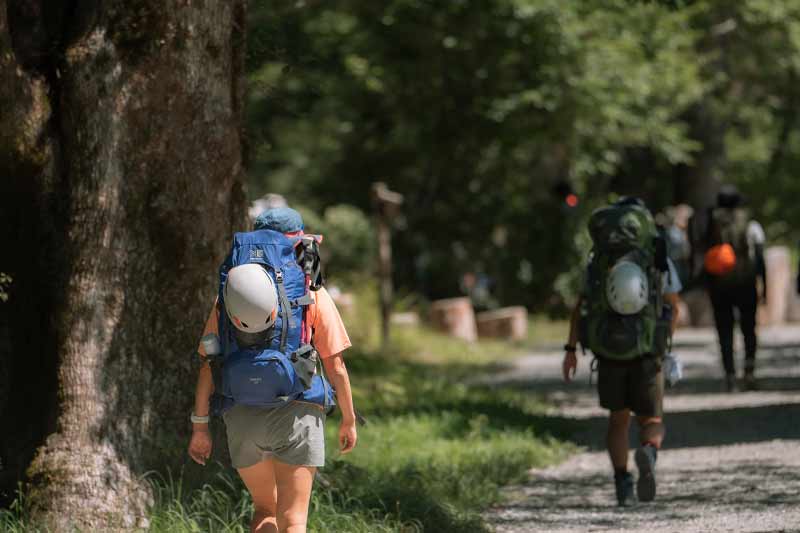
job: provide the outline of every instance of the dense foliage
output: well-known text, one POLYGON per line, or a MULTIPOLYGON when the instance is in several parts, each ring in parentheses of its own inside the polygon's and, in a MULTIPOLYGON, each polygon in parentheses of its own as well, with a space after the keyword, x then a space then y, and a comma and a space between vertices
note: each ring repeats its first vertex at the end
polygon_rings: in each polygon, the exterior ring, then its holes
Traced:
POLYGON ((614 192, 642 194, 656 207, 687 199, 698 205, 709 199, 692 191, 723 180, 740 182, 773 239, 796 237, 800 213, 790 202, 800 185, 793 175, 800 167, 800 136, 797 131, 800 6, 792 0, 612 1, 494 0, 435 2, 420 0, 355 1, 255 0, 251 3, 248 62, 250 89, 247 117, 251 195, 277 191, 315 210, 342 203, 369 210, 369 184, 380 178, 407 197, 404 216, 398 223, 395 258, 398 283, 433 297, 454 295, 464 271, 486 272, 502 302, 543 306, 552 302, 554 281, 584 254, 574 236, 589 210, 614 192), (582 199, 577 208, 567 208, 552 189, 561 180, 569 181, 582 199))

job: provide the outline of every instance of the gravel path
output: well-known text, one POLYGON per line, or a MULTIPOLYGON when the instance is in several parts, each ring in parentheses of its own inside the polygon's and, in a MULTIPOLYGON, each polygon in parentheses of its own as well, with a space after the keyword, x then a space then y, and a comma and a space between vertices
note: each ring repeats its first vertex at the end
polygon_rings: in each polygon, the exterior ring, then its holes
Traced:
POLYGON ((604 446, 607 413, 597 406, 596 392, 589 383, 588 358, 580 359, 577 381, 567 387, 560 379, 561 354, 554 350, 533 354, 517 361, 514 366, 492 376, 491 384, 542 393, 554 407, 548 415, 568 430, 584 451, 555 467, 531 471, 528 484, 508 488, 506 504, 487 513, 487 520, 500 532, 558 531, 563 532, 608 531, 688 532, 800 532, 800 327, 762 328, 758 367, 761 389, 757 392, 729 394, 722 392, 722 376, 714 333, 709 330, 683 330, 676 339, 675 350, 685 364, 685 378, 677 388, 668 390, 665 402, 667 437, 657 465, 658 495, 656 502, 623 509, 616 508, 611 471, 604 446))

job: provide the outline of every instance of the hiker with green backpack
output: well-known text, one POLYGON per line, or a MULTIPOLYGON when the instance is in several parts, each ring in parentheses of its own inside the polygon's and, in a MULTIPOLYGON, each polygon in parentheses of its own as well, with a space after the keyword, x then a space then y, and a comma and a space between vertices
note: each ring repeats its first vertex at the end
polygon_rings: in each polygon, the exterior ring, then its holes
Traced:
POLYGON ((743 385, 746 390, 755 390, 757 386, 755 375, 755 363, 757 347, 756 314, 759 300, 766 303, 766 266, 763 253, 765 240, 764 230, 758 222, 752 219, 744 204, 744 199, 734 185, 724 185, 717 194, 717 205, 711 209, 706 240, 707 250, 704 256, 704 277, 714 312, 714 316, 725 373, 725 387, 728 392, 735 392, 738 388, 735 369, 733 336, 734 332, 734 309, 738 310, 740 328, 744 337, 745 363, 743 385))
POLYGON ((669 352, 678 314, 678 294, 682 288, 675 267, 667 256, 666 243, 650 212, 639 199, 626 197, 593 213, 588 224, 593 246, 587 268, 584 289, 572 313, 568 343, 564 346, 563 377, 567 383, 572 382, 577 368, 577 343, 592 352, 596 361, 600 406, 610 411, 607 438, 607 447, 614 472, 617 502, 621 507, 634 503, 634 482, 628 468, 630 418, 632 410, 637 418, 641 446, 634 452, 639 474, 635 490, 640 502, 652 501, 656 494, 655 463, 664 435, 662 408, 664 385, 662 362, 669 352))

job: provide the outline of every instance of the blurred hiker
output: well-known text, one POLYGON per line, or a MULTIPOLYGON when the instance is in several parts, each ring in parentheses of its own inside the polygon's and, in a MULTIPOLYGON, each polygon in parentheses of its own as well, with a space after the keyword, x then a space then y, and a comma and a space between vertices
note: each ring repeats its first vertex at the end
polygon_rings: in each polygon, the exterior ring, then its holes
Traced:
POLYGON ((226 426, 231 460, 252 497, 255 509, 251 524, 251 532, 305 532, 312 485, 317 468, 325 465, 324 422, 334 403, 334 392, 343 416, 338 436, 342 454, 350 452, 356 444, 357 436, 349 379, 342 354, 351 344, 336 307, 322 284, 317 245, 321 238, 304 235, 301 215, 289 208, 268 209, 256 219, 254 232, 236 234, 231 252, 220 269, 220 286, 216 304, 208 319, 199 351, 203 359, 198 379, 194 410, 191 416, 193 431, 188 454, 203 466, 211 455, 212 441, 209 431, 209 414, 221 414, 226 426), (333 386, 318 371, 320 363, 333 386))
MULTIPOLYGON (((663 215, 661 224, 664 230, 668 256, 675 267, 681 282, 684 288, 689 284, 691 275, 691 259, 692 249, 688 233, 689 221, 693 214, 693 209, 684 203, 666 209, 663 215)), ((657 222, 660 217, 656 217, 657 222)))
POLYGON ((740 329, 744 337, 745 359, 743 385, 746 390, 755 390, 757 386, 755 375, 755 364, 757 347, 756 320, 757 305, 759 300, 766 302, 766 270, 763 251, 765 240, 764 230, 758 222, 751 219, 749 212, 744 205, 744 199, 734 185, 724 185, 718 194, 716 206, 711 210, 707 239, 708 248, 704 257, 705 278, 712 305, 725 374, 726 391, 733 392, 737 390, 734 356, 734 309, 738 309, 740 329))
POLYGON ((469 297, 475 311, 484 311, 497 308, 498 304, 492 295, 492 282, 487 274, 468 271, 461 276, 460 287, 462 293, 469 297))
POLYGON ((664 435, 662 412, 664 381, 662 362, 670 347, 678 312, 678 294, 682 287, 674 266, 667 256, 665 242, 650 213, 639 199, 624 198, 614 204, 595 211, 588 222, 593 244, 583 292, 572 313, 568 343, 564 346, 563 377, 567 383, 573 380, 577 367, 577 342, 594 354, 598 376, 598 391, 600 406, 610 411, 607 438, 607 446, 614 473, 616 496, 620 507, 634 502, 632 475, 628 471, 630 412, 637 416, 640 446, 634 454, 639 473, 635 489, 640 502, 652 501, 656 494, 655 463, 664 435))

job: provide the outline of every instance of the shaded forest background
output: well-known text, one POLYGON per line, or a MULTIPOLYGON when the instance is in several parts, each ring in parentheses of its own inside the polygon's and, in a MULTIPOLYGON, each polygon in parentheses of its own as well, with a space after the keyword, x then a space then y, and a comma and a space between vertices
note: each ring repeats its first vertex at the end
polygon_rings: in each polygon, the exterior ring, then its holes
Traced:
POLYGON ((684 201, 699 209, 709 206, 720 182, 736 182, 748 197, 755 216, 764 223, 770 241, 795 241, 800 215, 793 198, 800 192, 800 136, 798 132, 800 45, 800 4, 786 0, 631 1, 466 0, 443 3, 409 0, 383 2, 282 0, 250 2, 248 38, 247 163, 251 198, 273 191, 322 215, 326 207, 347 203, 369 213, 369 183, 381 179, 406 196, 407 206, 396 236, 395 273, 401 289, 435 298, 457 294, 459 275, 468 270, 488 274, 502 303, 520 303, 535 308, 558 309, 574 283, 574 270, 586 253, 586 240, 579 231, 591 210, 614 194, 642 195, 655 210, 684 201), (576 209, 567 209, 552 188, 566 179, 582 200, 576 209))

